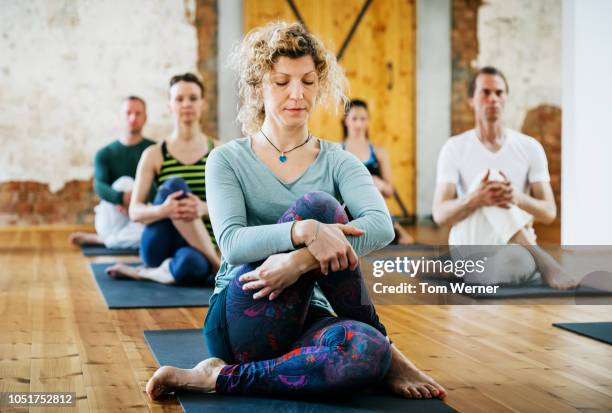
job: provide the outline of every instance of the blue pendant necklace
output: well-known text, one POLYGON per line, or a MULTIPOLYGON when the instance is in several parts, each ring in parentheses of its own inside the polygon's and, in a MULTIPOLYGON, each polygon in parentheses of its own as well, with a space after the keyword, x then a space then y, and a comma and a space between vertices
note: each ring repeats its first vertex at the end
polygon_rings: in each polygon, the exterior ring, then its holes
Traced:
POLYGON ((265 134, 261 129, 260 131, 261 133, 265 138, 279 153, 280 154, 278 160, 282 163, 286 162, 287 158, 286 154, 308 143, 311 137, 310 133, 308 133, 308 135, 304 142, 300 144, 289 150, 283 151, 282 151, 275 146, 265 134))

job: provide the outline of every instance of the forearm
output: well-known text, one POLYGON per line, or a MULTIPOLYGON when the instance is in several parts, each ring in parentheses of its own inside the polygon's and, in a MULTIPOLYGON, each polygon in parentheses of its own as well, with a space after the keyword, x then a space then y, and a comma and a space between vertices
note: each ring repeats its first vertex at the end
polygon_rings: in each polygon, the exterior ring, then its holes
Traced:
POLYGON ((534 216, 534 221, 549 224, 553 222, 556 216, 556 206, 554 202, 538 199, 526 194, 522 194, 517 202, 517 206, 523 210, 534 216))
POLYGON ((293 261, 296 268, 298 268, 300 273, 303 274, 316 269, 319 268, 319 263, 309 251, 307 248, 300 248, 300 249, 290 252, 293 261))
POLYGON ((433 218, 436 223, 441 226, 451 226, 469 216, 480 206, 476 193, 472 193, 463 197, 442 201, 435 206, 433 212, 433 218))
POLYGON ((129 216, 131 220, 142 223, 147 225, 168 217, 164 213, 161 205, 153 205, 135 202, 132 202, 129 208, 129 216))
POLYGON ((121 205, 123 200, 123 192, 118 191, 114 190, 111 186, 104 182, 94 178, 94 191, 101 199, 116 205, 121 205))

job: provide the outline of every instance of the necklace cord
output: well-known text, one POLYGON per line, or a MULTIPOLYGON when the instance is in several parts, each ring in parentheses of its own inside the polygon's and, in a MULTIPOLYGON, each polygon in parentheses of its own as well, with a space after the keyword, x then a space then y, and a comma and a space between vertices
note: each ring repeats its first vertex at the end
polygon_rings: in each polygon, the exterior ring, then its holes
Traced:
POLYGON ((309 133, 305 141, 302 143, 296 146, 295 147, 285 151, 282 151, 275 146, 272 142, 260 128, 261 133, 270 144, 275 149, 283 156, 288 153, 308 143, 311 138, 312 135, 309 133))

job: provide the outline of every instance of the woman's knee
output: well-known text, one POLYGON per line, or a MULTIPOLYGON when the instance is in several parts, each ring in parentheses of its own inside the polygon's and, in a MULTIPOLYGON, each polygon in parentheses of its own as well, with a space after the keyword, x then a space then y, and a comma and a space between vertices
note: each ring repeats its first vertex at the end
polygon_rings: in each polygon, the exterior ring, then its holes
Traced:
POLYGON ((180 191, 187 193, 191 192, 191 190, 186 182, 183 178, 173 177, 165 181, 159 188, 158 188, 154 203, 156 204, 163 203, 168 196, 173 193, 180 191))
POLYGON ((278 222, 287 222, 297 220, 310 219, 314 219, 320 222, 329 224, 336 223, 347 223, 348 219, 347 215, 342 206, 332 195, 322 191, 313 191, 305 194, 297 200, 281 218, 278 222))

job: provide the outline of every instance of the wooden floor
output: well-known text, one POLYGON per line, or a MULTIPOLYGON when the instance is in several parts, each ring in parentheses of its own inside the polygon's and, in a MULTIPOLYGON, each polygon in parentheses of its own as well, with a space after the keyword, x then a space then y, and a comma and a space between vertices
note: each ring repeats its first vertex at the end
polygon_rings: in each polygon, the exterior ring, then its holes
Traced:
MULTIPOLYGON (((144 385, 157 366, 143 339, 144 329, 199 328, 202 324, 206 309, 163 309, 107 310, 88 271, 88 260, 66 243, 67 231, 4 231, 0 232, 0 392, 17 391, 73 391, 77 393, 79 411, 177 412, 182 410, 174 400, 161 405, 149 401, 144 392, 144 385)), ((504 306, 380 306, 378 310, 395 344, 420 366, 446 387, 449 392, 447 403, 461 412, 612 412, 612 346, 572 334, 552 327, 553 322, 612 320, 612 306, 508 305, 504 306)))

